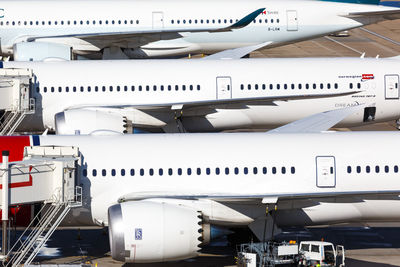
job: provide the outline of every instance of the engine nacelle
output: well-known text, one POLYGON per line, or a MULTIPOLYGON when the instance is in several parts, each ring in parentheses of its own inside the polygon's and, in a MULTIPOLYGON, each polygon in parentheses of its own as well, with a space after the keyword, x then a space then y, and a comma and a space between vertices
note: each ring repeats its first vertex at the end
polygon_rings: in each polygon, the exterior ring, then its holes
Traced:
POLYGON ((66 60, 71 60, 72 56, 72 48, 66 45, 54 43, 38 42, 20 42, 13 45, 14 57, 14 61, 40 61, 51 58, 54 58, 66 60))
POLYGON ((55 129, 57 134, 67 135, 68 134, 75 134, 78 132, 81 134, 89 134, 93 132, 98 130, 102 130, 113 131, 123 133, 132 133, 132 125, 121 114, 110 112, 98 110, 82 109, 76 109, 74 110, 67 110, 63 112, 57 113, 55 116, 55 129))
POLYGON ((198 211, 186 207, 168 204, 169 203, 159 203, 148 201, 138 201, 134 202, 126 202, 112 206, 108 210, 109 236, 112 259, 120 261, 141 263, 150 262, 160 262, 181 260, 197 256, 203 233, 201 217, 198 211))

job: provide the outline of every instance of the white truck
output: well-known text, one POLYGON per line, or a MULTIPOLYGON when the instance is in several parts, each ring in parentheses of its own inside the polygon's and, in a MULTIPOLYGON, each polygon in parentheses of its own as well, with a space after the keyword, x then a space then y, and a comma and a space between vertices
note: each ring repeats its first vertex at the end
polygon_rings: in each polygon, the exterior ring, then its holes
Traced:
POLYGON ((303 241, 298 244, 292 241, 288 243, 284 242, 279 244, 270 242, 262 243, 241 244, 238 250, 237 265, 245 267, 254 267, 277 266, 281 267, 286 266, 301 266, 336 267, 341 267, 345 266, 345 254, 344 247, 340 245, 335 247, 331 242, 313 241, 303 241))
POLYGON ((334 266, 341 267, 345 266, 345 251, 343 246, 339 245, 336 246, 336 250, 333 244, 329 242, 317 241, 300 241, 299 254, 303 256, 301 256, 301 264, 304 266, 334 266))

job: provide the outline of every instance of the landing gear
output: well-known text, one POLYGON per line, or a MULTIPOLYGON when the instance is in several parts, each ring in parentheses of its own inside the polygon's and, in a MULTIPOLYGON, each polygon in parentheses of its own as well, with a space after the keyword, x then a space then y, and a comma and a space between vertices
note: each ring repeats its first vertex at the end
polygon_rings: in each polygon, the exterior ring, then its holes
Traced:
POLYGON ((396 127, 399 131, 400 129, 400 119, 397 119, 396 122, 396 127))

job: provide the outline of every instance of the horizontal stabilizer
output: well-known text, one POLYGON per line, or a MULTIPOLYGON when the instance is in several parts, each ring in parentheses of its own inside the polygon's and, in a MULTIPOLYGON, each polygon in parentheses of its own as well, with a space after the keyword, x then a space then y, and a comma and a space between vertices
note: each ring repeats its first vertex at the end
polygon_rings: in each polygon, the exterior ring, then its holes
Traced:
POLYGON ((264 47, 272 43, 270 40, 269 42, 267 42, 251 46, 241 47, 242 48, 231 49, 219 52, 211 55, 204 58, 202 59, 239 59, 252 52, 259 49, 264 47))
POLYGON ((360 105, 333 110, 320 113, 316 114, 310 116, 293 122, 272 130, 267 133, 315 133, 325 131, 329 129, 341 121, 348 116, 357 112, 363 109, 366 105, 361 103, 360 105))
POLYGON ((378 11, 358 12, 351 12, 347 14, 342 15, 342 16, 350 18, 370 17, 374 16, 372 17, 380 16, 387 20, 391 20, 400 19, 400 8, 395 8, 397 9, 386 10, 378 11))

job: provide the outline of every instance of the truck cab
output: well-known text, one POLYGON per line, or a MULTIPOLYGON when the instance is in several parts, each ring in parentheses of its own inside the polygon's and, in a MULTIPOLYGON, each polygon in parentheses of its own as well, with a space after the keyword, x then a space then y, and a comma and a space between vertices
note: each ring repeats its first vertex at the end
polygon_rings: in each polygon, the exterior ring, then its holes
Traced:
POLYGON ((339 245, 335 248, 333 244, 329 242, 317 241, 301 241, 299 249, 299 253, 303 254, 305 261, 302 265, 308 266, 313 265, 320 264, 320 266, 335 266, 340 267, 345 266, 344 262, 345 260, 345 256, 344 247, 339 245))

